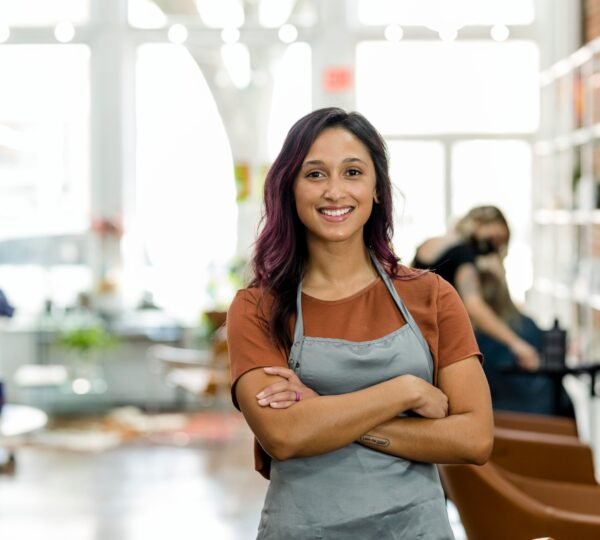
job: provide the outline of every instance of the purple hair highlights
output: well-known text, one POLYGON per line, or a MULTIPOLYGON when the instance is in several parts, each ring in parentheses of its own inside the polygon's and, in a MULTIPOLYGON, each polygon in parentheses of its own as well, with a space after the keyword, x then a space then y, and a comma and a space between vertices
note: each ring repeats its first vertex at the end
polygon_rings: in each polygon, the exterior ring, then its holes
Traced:
POLYGON ((368 120, 358 113, 345 111, 338 108, 323 108, 310 113, 296 122, 289 131, 281 150, 267 174, 264 187, 264 209, 262 219, 263 227, 257 239, 251 264, 254 276, 249 286, 261 288, 273 297, 273 304, 269 322, 269 330, 276 344, 287 351, 291 347, 292 339, 289 321, 296 308, 296 296, 297 288, 303 277, 307 256, 306 235, 304 227, 297 215, 293 192, 294 183, 309 150, 315 140, 323 130, 334 127, 345 129, 359 139, 369 151, 376 173, 376 190, 378 201, 364 227, 364 243, 382 263, 391 276, 397 277, 398 259, 392 249, 393 224, 392 215, 392 193, 388 167, 387 149, 384 140, 368 120))

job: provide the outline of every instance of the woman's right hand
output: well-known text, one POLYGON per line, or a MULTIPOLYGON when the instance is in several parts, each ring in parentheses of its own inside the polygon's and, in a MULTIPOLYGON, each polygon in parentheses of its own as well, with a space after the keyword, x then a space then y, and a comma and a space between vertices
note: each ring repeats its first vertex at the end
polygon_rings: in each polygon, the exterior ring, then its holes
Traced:
POLYGON ((515 356, 520 367, 525 370, 530 371, 536 371, 540 366, 540 360, 536 349, 523 340, 519 340, 514 342, 510 348, 511 351, 515 356))
POLYGON ((273 408, 285 409, 290 407, 301 400, 305 400, 320 396, 315 391, 304 385, 295 372, 290 369, 276 366, 263 368, 264 372, 270 375, 275 375, 280 376, 281 380, 268 386, 255 396, 260 407, 265 407, 269 406, 273 408))
POLYGON ((445 418, 448 414, 448 398, 440 389, 420 378, 412 375, 405 375, 398 378, 403 379, 404 384, 408 383, 410 386, 410 391, 415 393, 414 404, 411 410, 422 417, 429 418, 445 418))

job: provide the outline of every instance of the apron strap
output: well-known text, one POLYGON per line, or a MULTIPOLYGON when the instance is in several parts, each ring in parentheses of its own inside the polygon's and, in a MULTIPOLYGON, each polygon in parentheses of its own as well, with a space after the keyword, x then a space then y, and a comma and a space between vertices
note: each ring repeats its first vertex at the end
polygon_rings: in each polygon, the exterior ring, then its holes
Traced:
MULTIPOLYGON (((371 259, 375 267, 382 278, 388 290, 402 314, 406 322, 416 336, 431 362, 431 366, 433 366, 433 361, 429 347, 427 342, 411 314, 410 313, 395 288, 390 277, 372 251, 369 252, 371 259)), ((431 372, 430 375, 434 375, 431 372)))
POLYGON ((302 284, 300 283, 297 290, 296 305, 296 321, 294 331, 294 336, 292 345, 288 359, 288 366, 295 371, 299 366, 298 360, 300 356, 302 345, 304 338, 303 320, 302 311, 302 284))
MULTIPOLYGON (((371 259, 377 271, 383 280, 389 292, 404 318, 423 348, 429 361, 430 374, 433 378, 433 361, 428 344, 419 328, 394 287, 390 277, 372 251, 369 251, 371 259)), ((297 359, 299 358, 304 338, 304 332, 302 310, 302 283, 300 282, 297 289, 296 304, 296 321, 294 331, 294 339, 288 360, 288 363, 293 370, 297 366, 297 359)))
POLYGON ((294 332, 294 343, 301 341, 304 336, 303 322, 302 309, 302 284, 300 283, 297 288, 296 305, 296 320, 294 332))

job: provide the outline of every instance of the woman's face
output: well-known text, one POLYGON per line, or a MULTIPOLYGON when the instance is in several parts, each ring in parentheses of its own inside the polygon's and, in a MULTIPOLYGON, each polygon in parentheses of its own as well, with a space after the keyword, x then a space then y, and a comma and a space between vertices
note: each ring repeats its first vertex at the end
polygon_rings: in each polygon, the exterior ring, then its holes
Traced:
POLYGON ((487 241, 493 246, 495 251, 502 254, 506 251, 509 238, 509 233, 505 225, 500 222, 491 222, 489 223, 481 224, 476 228, 474 236, 479 241, 487 241))
POLYGON ((315 140, 309 150, 294 184, 294 194, 296 209, 299 217, 306 228, 308 241, 340 242, 355 238, 359 235, 362 242, 363 228, 371 213, 376 193, 376 176, 375 169, 368 150, 364 144, 350 132, 342 128, 335 127, 324 130, 315 140))

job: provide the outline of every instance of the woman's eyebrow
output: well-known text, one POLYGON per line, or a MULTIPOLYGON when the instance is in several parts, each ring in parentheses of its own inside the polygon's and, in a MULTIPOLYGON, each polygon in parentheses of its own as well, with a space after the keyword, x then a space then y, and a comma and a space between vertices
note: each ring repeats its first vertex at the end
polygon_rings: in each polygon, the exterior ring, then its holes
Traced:
POLYGON ((302 164, 302 167, 304 167, 316 165, 324 165, 324 162, 321 160, 308 160, 302 164))
MULTIPOLYGON (((303 167, 312 166, 316 165, 321 166, 325 164, 324 161, 320 160, 309 160, 305 162, 304 162, 302 166, 303 167)), ((342 160, 342 163, 348 163, 359 162, 365 164, 365 162, 361 159, 357 157, 349 157, 342 160)))

